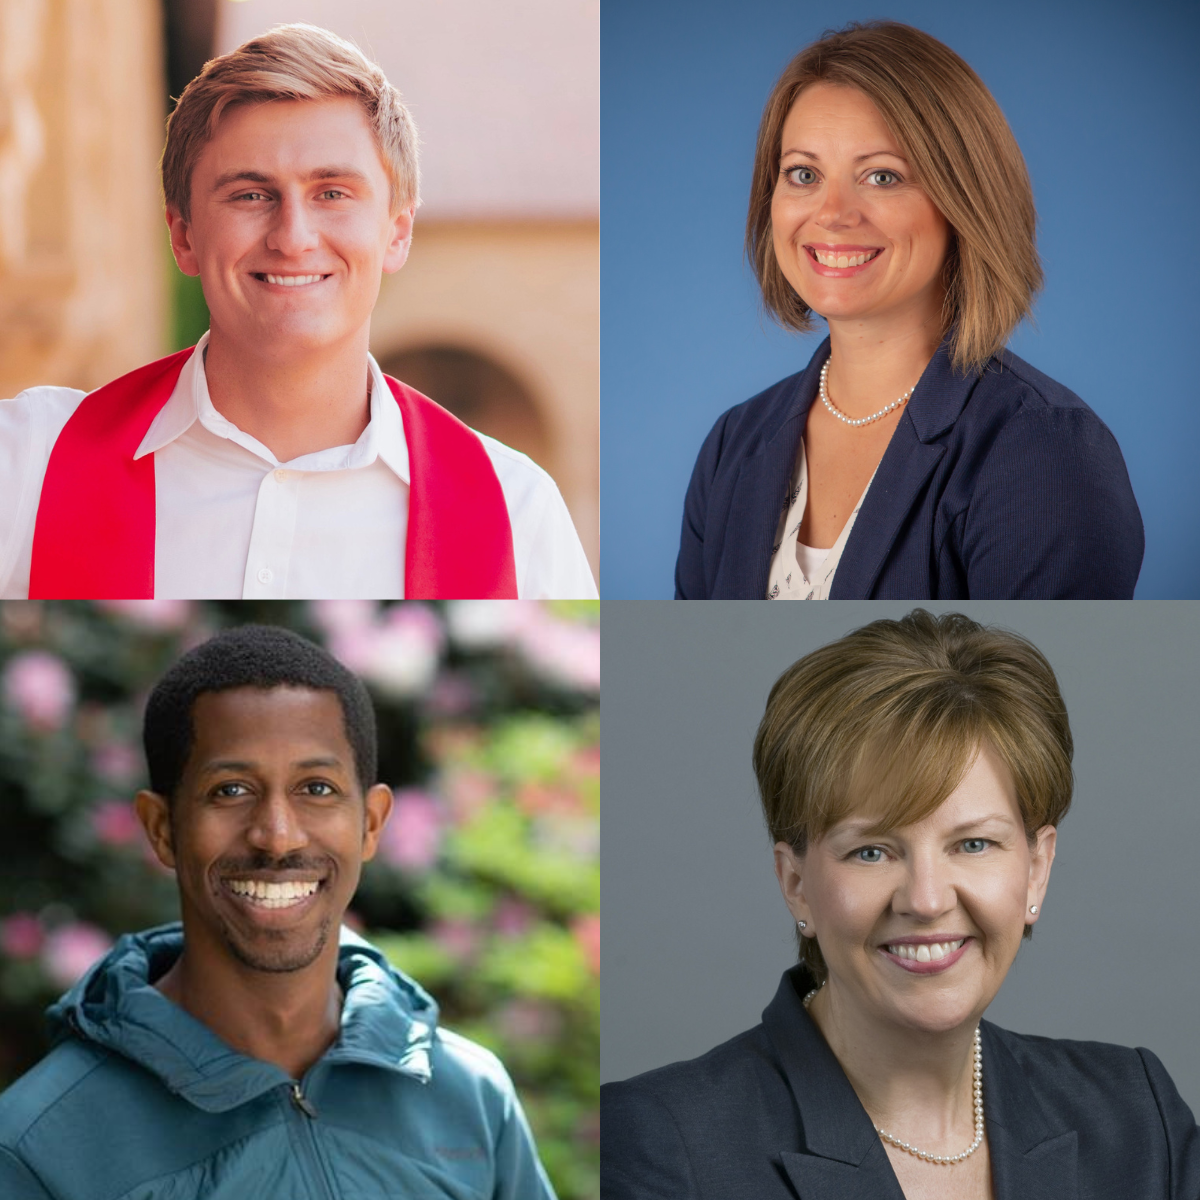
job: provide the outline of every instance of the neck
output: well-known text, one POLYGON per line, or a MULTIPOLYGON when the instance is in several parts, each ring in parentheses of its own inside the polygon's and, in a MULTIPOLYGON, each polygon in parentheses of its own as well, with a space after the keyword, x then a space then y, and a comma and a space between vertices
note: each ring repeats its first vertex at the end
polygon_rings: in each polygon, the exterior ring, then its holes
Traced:
POLYGON ((220 414, 267 447, 279 462, 289 462, 302 455, 337 446, 354 444, 369 422, 368 326, 338 343, 309 346, 290 343, 271 350, 228 336, 214 324, 210 332, 204 366, 210 398, 220 414))
POLYGON ((978 1015, 950 1030, 934 1032, 915 1031, 909 1026, 886 1026, 851 1002, 832 979, 815 996, 808 1010, 841 1066, 874 1125, 934 1153, 956 1153, 972 1140, 974 1127, 973 1096, 974 1033, 978 1025, 978 1015))
POLYGON ((927 314, 922 320, 884 326, 865 321, 829 321, 831 350, 826 386, 831 400, 845 415, 855 419, 872 414, 913 388, 940 344, 943 335, 940 312, 927 314))
POLYGON ((251 969, 224 954, 210 961, 208 955, 189 955, 185 936, 185 950, 168 971, 153 984, 157 990, 210 1029, 231 1048, 250 1057, 275 1064, 298 1080, 338 1038, 343 996, 336 979, 337 945, 326 946, 318 960, 298 971, 274 973, 251 969))

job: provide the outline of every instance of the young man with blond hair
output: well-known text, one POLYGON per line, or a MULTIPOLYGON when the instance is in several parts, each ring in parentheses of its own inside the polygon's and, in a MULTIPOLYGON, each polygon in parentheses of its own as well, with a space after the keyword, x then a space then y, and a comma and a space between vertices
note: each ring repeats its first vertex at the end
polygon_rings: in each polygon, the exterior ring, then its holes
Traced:
POLYGON ((161 175, 172 248, 181 271, 201 277, 211 326, 196 346, 151 363, 86 395, 68 387, 33 387, 0 406, 0 597, 150 597, 587 598, 597 591, 565 504, 551 478, 524 455, 470 429, 415 389, 384 375, 368 350, 370 319, 384 273, 399 271, 408 254, 419 187, 416 131, 397 91, 355 45, 311 25, 283 25, 210 62, 183 92, 168 122, 161 175))

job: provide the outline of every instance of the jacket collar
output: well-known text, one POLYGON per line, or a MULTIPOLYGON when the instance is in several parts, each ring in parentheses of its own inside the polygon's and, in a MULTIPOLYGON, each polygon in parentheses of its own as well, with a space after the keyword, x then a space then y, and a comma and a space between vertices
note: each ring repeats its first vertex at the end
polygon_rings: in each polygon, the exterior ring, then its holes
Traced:
POLYGON ((976 373, 958 374, 951 367, 948 335, 935 353, 918 382, 889 443, 844 548, 830 594, 832 599, 869 598, 887 557, 917 501, 918 495, 946 452, 946 445, 938 440, 958 421, 980 376, 976 373))
MULTIPOLYGON (((920 491, 946 450, 937 440, 959 419, 979 376, 954 373, 950 361, 950 338, 948 334, 923 372, 890 441, 847 543, 833 583, 832 598, 866 598, 920 491)), ((764 495, 783 501, 788 489, 810 408, 817 399, 820 373, 831 352, 830 338, 823 339, 806 368, 794 377, 776 410, 764 427, 757 450, 742 462, 732 498, 728 524, 746 533, 726 549, 720 569, 722 578, 733 581, 752 580, 752 597, 765 597, 779 510, 772 504, 763 504, 764 495)))
MULTIPOLYGON (((784 974, 776 995, 763 1014, 763 1028, 777 1055, 800 1114, 800 1149, 780 1148, 781 1162, 800 1200, 904 1200, 882 1142, 842 1069, 801 1002, 815 982, 805 968, 797 966, 784 974)), ((1074 1200, 1077 1194, 1077 1133, 1042 1107, 995 1026, 983 1021, 984 1100, 995 1200, 1074 1200)))
MULTIPOLYGON (((161 1079, 166 1087, 205 1111, 224 1112, 290 1080, 282 1068, 236 1052, 202 1023, 170 1001, 151 985, 176 959, 184 946, 181 925, 174 923, 120 938, 112 950, 47 1012, 55 1042, 72 1035, 133 1060, 161 1079)), ((391 968, 380 952, 346 928, 341 929, 337 975, 345 995, 339 1039, 316 1065, 354 1062, 400 1073, 424 1083, 431 1079, 431 1051, 437 1019, 437 1005, 414 981, 391 968)))

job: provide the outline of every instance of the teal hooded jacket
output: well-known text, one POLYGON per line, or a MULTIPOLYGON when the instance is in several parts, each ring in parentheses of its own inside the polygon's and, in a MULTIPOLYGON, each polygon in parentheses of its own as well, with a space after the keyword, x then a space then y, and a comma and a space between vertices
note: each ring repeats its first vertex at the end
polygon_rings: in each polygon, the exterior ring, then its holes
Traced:
POLYGON ((343 928, 337 974, 345 995, 339 1040, 297 1082, 278 1066, 239 1053, 149 985, 179 956, 183 943, 179 924, 126 936, 48 1011, 55 1046, 46 1057, 0 1096, 0 1196, 7 1200, 420 1200, 554 1200, 510 1080, 494 1054, 437 1026, 437 1005, 419 985, 391 967, 376 949, 343 928))

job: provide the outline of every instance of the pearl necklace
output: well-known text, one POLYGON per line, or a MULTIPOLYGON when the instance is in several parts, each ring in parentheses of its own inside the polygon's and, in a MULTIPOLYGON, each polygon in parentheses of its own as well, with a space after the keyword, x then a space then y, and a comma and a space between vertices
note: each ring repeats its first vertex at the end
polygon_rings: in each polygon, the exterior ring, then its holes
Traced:
MULTIPOLYGON (((968 1149, 956 1156, 939 1156, 924 1151, 891 1135, 877 1125, 873 1126, 878 1135, 884 1140, 917 1157, 937 1165, 953 1165, 964 1160, 974 1153, 981 1144, 984 1136, 984 1114, 982 1096, 982 1055, 980 1030, 977 1026, 973 1041, 973 1080, 974 1140, 968 1149)), ((817 987, 804 996, 803 1004, 806 1011, 821 988, 817 987)))
POLYGON ((856 427, 871 423, 886 415, 908 399, 916 385, 911 388, 898 399, 870 416, 859 419, 852 419, 848 417, 833 405, 828 396, 826 386, 826 378, 830 360, 827 359, 821 370, 820 379, 820 397, 824 405, 832 415, 848 425, 856 427))

